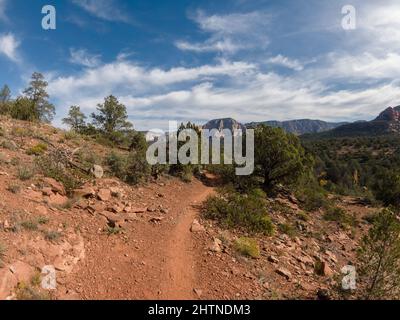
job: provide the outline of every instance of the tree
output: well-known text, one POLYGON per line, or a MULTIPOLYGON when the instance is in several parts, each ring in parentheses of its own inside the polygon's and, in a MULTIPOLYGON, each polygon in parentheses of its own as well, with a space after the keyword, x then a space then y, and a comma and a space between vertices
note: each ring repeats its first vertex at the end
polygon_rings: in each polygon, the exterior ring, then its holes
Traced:
POLYGON ((98 114, 92 113, 91 117, 93 118, 93 124, 108 137, 113 140, 116 138, 114 133, 119 133, 130 129, 133 125, 127 120, 128 118, 126 108, 123 104, 121 104, 115 96, 111 95, 106 97, 103 104, 98 104, 97 109, 99 113, 98 114))
POLYGON ((6 114, 9 112, 11 96, 11 92, 8 86, 6 85, 4 85, 2 89, 0 91, 0 113, 2 114, 6 114))
POLYGON ((24 95, 32 102, 33 118, 36 120, 47 122, 49 122, 53 119, 55 112, 55 107, 48 100, 49 96, 46 90, 48 83, 44 80, 44 76, 40 73, 34 72, 31 78, 30 86, 23 91, 24 95))
POLYGON ((34 121, 38 119, 35 116, 36 114, 31 100, 25 97, 18 97, 14 103, 13 104, 9 111, 12 118, 27 121, 34 121))
POLYGON ((63 123, 71 127, 71 129, 77 132, 78 132, 82 131, 85 127, 86 125, 85 121, 86 117, 81 111, 79 106, 71 106, 67 117, 62 120, 63 123))
POLYGON ((394 169, 388 169, 384 168, 379 170, 376 175, 372 186, 376 199, 383 202, 385 206, 392 205, 398 207, 400 206, 400 176, 399 172, 394 171, 394 169))
POLYGON ((274 128, 263 125, 259 125, 255 130, 255 163, 258 173, 264 180, 263 185, 266 191, 271 191, 278 183, 289 183, 296 182, 304 171, 308 160, 298 138, 294 135, 285 133, 281 128, 274 128))
POLYGON ((364 236, 359 253, 358 281, 360 284, 359 292, 362 292, 362 298, 369 300, 372 299, 400 299, 400 223, 395 213, 387 208, 377 214, 373 221, 373 225, 369 231, 368 235, 364 236))
POLYGON ((7 85, 4 85, 2 89, 0 91, 0 103, 6 103, 10 101, 11 97, 11 91, 7 85))

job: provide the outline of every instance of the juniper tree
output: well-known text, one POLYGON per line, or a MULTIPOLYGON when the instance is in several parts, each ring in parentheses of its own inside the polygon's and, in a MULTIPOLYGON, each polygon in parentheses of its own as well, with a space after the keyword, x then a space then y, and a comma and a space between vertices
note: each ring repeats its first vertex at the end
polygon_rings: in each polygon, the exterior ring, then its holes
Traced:
POLYGON ((121 103, 118 100, 115 96, 111 95, 105 98, 104 103, 98 104, 97 109, 98 113, 92 113, 91 116, 93 120, 93 125, 105 135, 112 140, 118 139, 118 134, 126 131, 132 128, 132 124, 127 120, 128 118, 126 107, 121 103))
POLYGON ((71 106, 67 117, 62 120, 63 123, 69 126, 73 130, 77 132, 78 132, 82 131, 85 127, 86 125, 85 121, 86 117, 81 111, 79 106, 71 106))

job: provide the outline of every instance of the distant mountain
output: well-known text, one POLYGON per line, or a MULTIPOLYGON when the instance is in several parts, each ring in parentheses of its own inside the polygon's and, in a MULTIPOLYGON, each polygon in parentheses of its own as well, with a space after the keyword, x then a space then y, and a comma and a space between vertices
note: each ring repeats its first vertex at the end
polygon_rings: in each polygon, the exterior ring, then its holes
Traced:
POLYGON ((368 136, 366 135, 372 136, 392 134, 400 134, 400 106, 395 107, 389 107, 379 114, 377 118, 371 121, 360 121, 338 127, 327 133, 330 136, 368 136))
POLYGON ((221 119, 215 119, 210 121, 202 127, 204 128, 202 129, 206 129, 210 130, 215 129, 221 131, 224 129, 230 129, 231 131, 240 129, 245 130, 246 128, 244 125, 231 118, 225 118, 221 119))
POLYGON ((275 127, 279 127, 283 129, 287 132, 292 133, 297 135, 301 135, 311 133, 318 133, 328 131, 348 123, 343 122, 339 123, 327 122, 319 120, 301 119, 299 120, 294 120, 279 122, 281 121, 275 121, 255 122, 247 124, 246 123, 246 127, 251 128, 256 126, 260 124, 264 124, 268 126, 275 127))

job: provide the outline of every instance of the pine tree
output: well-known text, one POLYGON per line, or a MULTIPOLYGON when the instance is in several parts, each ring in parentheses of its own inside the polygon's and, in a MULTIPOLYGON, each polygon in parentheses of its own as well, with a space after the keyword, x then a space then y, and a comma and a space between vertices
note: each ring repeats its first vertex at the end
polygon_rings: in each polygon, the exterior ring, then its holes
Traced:
POLYGON ((40 73, 34 72, 31 78, 30 86, 23 91, 24 95, 32 102, 33 118, 36 120, 47 122, 51 122, 54 116, 55 112, 55 107, 48 100, 49 96, 46 90, 48 83, 44 80, 44 76, 40 73))

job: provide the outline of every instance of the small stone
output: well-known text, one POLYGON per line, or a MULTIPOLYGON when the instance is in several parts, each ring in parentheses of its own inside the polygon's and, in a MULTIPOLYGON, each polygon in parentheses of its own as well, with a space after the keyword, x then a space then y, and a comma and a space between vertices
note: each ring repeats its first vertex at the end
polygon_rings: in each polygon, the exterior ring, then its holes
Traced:
POLYGON ((195 219, 192 223, 190 230, 190 231, 194 233, 198 232, 202 232, 206 230, 205 229, 204 226, 201 225, 197 219, 195 219))
POLYGON ((268 262, 269 261, 273 263, 279 263, 279 262, 278 258, 272 255, 271 254, 268 258, 268 262))
POLYGON ((214 244, 210 245, 209 250, 213 252, 218 253, 222 252, 222 241, 220 239, 216 238, 214 238, 213 243, 214 244))
POLYGON ((200 298, 201 298, 201 297, 203 293, 204 292, 200 289, 196 289, 196 288, 193 290, 197 297, 200 298))
POLYGON ((276 270, 276 273, 284 277, 289 281, 292 277, 292 275, 290 271, 284 268, 280 268, 276 270))

